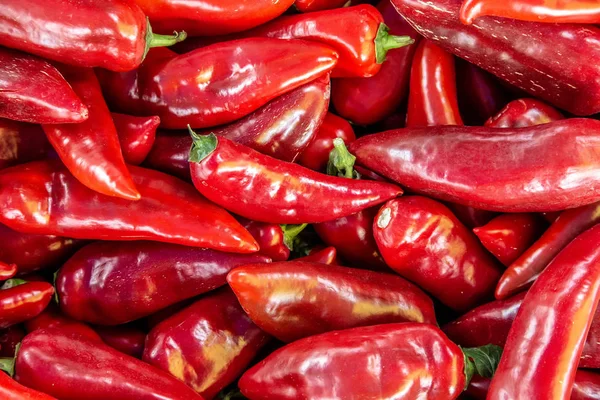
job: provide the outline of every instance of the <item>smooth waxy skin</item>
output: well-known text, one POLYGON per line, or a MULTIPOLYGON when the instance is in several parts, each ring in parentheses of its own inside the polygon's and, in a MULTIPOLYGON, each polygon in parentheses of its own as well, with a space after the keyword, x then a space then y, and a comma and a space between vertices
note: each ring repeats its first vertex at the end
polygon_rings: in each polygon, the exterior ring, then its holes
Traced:
POLYGON ((242 310, 234 294, 229 289, 226 288, 208 295, 159 324, 149 333, 143 358, 144 361, 168 372, 185 383, 208 400, 214 398, 220 390, 235 380, 246 368, 269 339, 268 335, 261 331, 242 310))
POLYGON ((343 0, 296 0, 294 4, 298 11, 303 12, 312 12, 342 7, 347 1, 343 0))
POLYGON ((0 396, 5 400, 56 400, 55 398, 40 392, 28 388, 18 383, 5 373, 0 373, 0 396))
POLYGON ((517 212, 533 212, 554 211, 582 206, 600 200, 600 122, 589 119, 570 119, 521 129, 496 129, 485 127, 466 127, 454 126, 399 129, 363 137, 351 143, 348 150, 357 157, 358 163, 417 192, 441 199, 492 211, 517 212), (550 169, 547 163, 548 158, 554 160, 550 169))
POLYGON ((139 117, 116 113, 111 113, 112 118, 116 128, 123 156, 126 163, 136 165, 140 165, 144 160, 150 151, 154 143, 156 130, 161 120, 157 117, 139 117))
POLYGON ((290 255, 290 250, 285 243, 285 238, 283 230, 281 226, 277 224, 264 223, 260 222, 252 221, 242 217, 237 217, 238 220, 242 225, 252 235, 259 245, 259 250, 257 254, 260 254, 270 258, 273 261, 284 261, 288 259, 290 255))
POLYGON ((17 265, 15 264, 9 264, 5 262, 1 261, 0 262, 0 281, 3 281, 11 278, 15 276, 17 272, 17 265))
POLYGON ((28 333, 42 329, 56 328, 63 332, 67 332, 80 335, 89 339, 99 341, 103 341, 96 331, 86 324, 66 316, 59 310, 58 306, 55 302, 51 302, 44 310, 44 311, 35 317, 25 321, 24 325, 28 333))
POLYGON ((337 257, 337 251, 335 247, 330 247, 323 248, 321 249, 317 248, 313 248, 308 255, 295 259, 295 261, 309 262, 314 263, 319 263, 329 265, 342 265, 337 257))
POLYGON ((41 313, 51 300, 54 293, 54 289, 52 285, 46 282, 29 282, 6 289, 0 290, 0 330, 22 322, 34 317, 41 313))
POLYGON ((116 325, 132 321, 151 314, 168 306, 211 290, 226 284, 226 274, 236 266, 253 263, 269 262, 269 258, 258 255, 240 255, 182 246, 149 242, 118 243, 114 242, 97 242, 85 247, 75 254, 61 269, 56 280, 57 291, 62 311, 73 318, 101 325, 116 325))
POLYGON ((464 357, 459 347, 448 340, 436 326, 427 324, 399 323, 357 328, 327 333, 299 340, 276 351, 246 372, 238 383, 242 393, 251 400, 288 400, 324 398, 339 400, 370 400, 393 398, 416 399, 420 396, 433 400, 451 400, 457 398, 464 388, 465 383, 464 366, 464 357))
POLYGON ((534 99, 525 98, 513 101, 506 105, 498 114, 486 121, 485 126, 497 128, 518 128, 538 125, 560 120, 564 119, 564 116, 557 110, 541 101, 534 99))
POLYGON ((122 326, 111 327, 99 326, 94 328, 103 342, 116 349, 126 354, 136 358, 141 358, 144 350, 146 336, 146 332, 132 325, 126 325, 122 326))

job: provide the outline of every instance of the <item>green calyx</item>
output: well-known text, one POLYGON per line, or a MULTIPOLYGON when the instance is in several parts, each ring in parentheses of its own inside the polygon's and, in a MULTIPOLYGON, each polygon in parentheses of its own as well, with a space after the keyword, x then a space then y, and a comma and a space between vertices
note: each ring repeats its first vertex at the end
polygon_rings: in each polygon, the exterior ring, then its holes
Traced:
POLYGON ((18 343, 15 347, 15 356, 11 358, 0 358, 0 369, 12 377, 14 376, 15 362, 17 356, 19 352, 22 343, 18 343))
POLYGON ((466 378, 465 391, 469 385, 472 378, 475 374, 485 378, 492 378, 499 364, 503 349, 495 345, 490 344, 475 348, 461 348, 464 355, 464 371, 466 378))
POLYGON ((164 35, 154 34, 153 32, 148 18, 146 18, 147 22, 147 28, 145 41, 146 45, 142 61, 145 58, 150 48, 159 47, 166 47, 171 46, 184 40, 188 37, 186 31, 176 32, 172 35, 164 35))
POLYGON ((217 136, 212 133, 205 135, 197 135, 188 124, 188 129, 193 141, 192 144, 188 161, 193 162, 200 162, 213 152, 216 149, 218 142, 217 136))
POLYGON ((409 36, 397 36, 389 34, 389 27, 383 23, 381 23, 378 29, 377 35, 375 41, 376 62, 380 64, 384 62, 388 51, 394 49, 403 47, 414 43, 414 39, 409 36))
POLYGON ((351 179, 359 179, 360 177, 358 173, 354 169, 354 165, 357 158, 349 152, 346 147, 344 142, 340 137, 333 140, 334 149, 330 152, 328 165, 327 166, 327 174, 329 175, 343 177, 351 179))
POLYGON ((0 290, 4 290, 8 289, 28 283, 28 282, 22 279, 14 278, 5 281, 0 289, 0 290))
POLYGON ((309 225, 305 223, 305 224, 294 225, 292 224, 288 224, 280 225, 284 235, 284 243, 289 250, 294 251, 295 243, 297 236, 309 225))

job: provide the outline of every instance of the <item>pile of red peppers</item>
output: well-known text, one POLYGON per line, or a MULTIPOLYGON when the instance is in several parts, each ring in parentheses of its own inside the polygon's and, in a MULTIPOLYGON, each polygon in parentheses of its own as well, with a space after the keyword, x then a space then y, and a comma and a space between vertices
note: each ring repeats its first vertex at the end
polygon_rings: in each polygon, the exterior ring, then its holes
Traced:
POLYGON ((600 400, 600 35, 600 0, 1 0, 0 5, 0 400, 600 400))

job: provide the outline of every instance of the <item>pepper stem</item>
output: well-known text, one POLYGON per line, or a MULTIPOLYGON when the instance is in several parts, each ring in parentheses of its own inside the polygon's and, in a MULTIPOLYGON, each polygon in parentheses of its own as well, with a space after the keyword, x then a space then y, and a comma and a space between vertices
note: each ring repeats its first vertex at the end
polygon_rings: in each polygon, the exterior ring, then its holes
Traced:
POLYGON ((0 358, 0 369, 8 374, 12 377, 14 375, 15 363, 15 358, 0 358))
POLYGON ((282 230, 284 235, 284 243, 289 250, 292 251, 294 250, 294 245, 296 237, 309 225, 305 223, 306 224, 292 225, 293 224, 287 225, 281 225, 282 230))
POLYGON ((475 374, 485 378, 492 378, 499 364, 502 353, 502 348, 495 345, 489 344, 487 345, 475 348, 461 348, 464 355, 464 362, 465 366, 464 371, 466 378, 465 391, 469 385, 472 378, 475 374))
POLYGON ((28 282, 22 279, 16 278, 5 280, 1 288, 1 290, 5 290, 14 287, 28 283, 28 282))
POLYGON ((327 174, 329 175, 343 177, 351 179, 358 179, 359 177, 358 173, 354 170, 354 166, 356 159, 347 149, 342 138, 337 138, 333 140, 334 149, 330 152, 328 165, 327 166, 327 174))
POLYGON ((376 62, 380 64, 384 62, 388 51, 394 49, 403 47, 414 43, 414 39, 409 36, 397 36, 389 34, 389 27, 383 23, 380 23, 375 41, 376 62))
POLYGON ((53 275, 53 282, 52 282, 55 289, 53 298, 56 304, 60 304, 59 302, 58 289, 57 291, 56 281, 58 277, 60 270, 59 268, 53 275))
POLYGON ((184 40, 187 38, 187 34, 185 31, 177 32, 175 31, 173 35, 166 35, 154 34, 151 27, 148 16, 146 19, 147 20, 146 45, 143 58, 144 60, 150 48, 159 47, 166 47, 171 46, 184 40))
POLYGON ((218 142, 217 136, 212 133, 205 135, 200 135, 193 131, 191 127, 188 124, 188 129, 193 141, 191 146, 189 160, 187 161, 194 162, 200 162, 209 155, 216 149, 218 142))

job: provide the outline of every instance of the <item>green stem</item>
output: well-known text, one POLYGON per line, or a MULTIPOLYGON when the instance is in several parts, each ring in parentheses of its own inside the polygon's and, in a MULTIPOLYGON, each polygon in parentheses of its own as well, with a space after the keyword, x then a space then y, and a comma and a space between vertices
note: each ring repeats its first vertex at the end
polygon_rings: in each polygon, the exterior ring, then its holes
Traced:
POLYGON ((25 284, 25 283, 29 283, 28 282, 22 279, 16 278, 11 278, 13 279, 6 280, 3 284, 1 288, 1 290, 10 289, 10 288, 25 284))
POLYGON ((197 135, 188 124, 188 129, 191 136, 193 140, 192 146, 190 151, 189 162, 200 162, 209 155, 215 150, 218 143, 217 137, 212 133, 205 135, 197 135))
POLYGON ((334 149, 330 152, 328 165, 327 166, 327 174, 329 175, 343 177, 351 179, 355 179, 358 178, 358 174, 354 170, 354 166, 356 159, 347 149, 344 142, 340 137, 333 140, 334 149))
POLYGON ((309 225, 305 223, 306 224, 292 225, 281 225, 282 230, 284 235, 284 243, 290 251, 294 250, 294 244, 296 237, 309 225))
POLYGON ((462 348, 464 356, 464 362, 465 366, 464 371, 466 378, 465 390, 469 385, 472 378, 475 374, 485 378, 492 378, 499 364, 502 353, 502 348, 495 345, 490 344, 475 348, 462 348))
POLYGON ((8 374, 12 377, 14 375, 15 359, 16 358, 0 358, 0 369, 8 374))
POLYGON ((144 57, 144 60, 150 48, 159 47, 166 47, 171 46, 184 40, 188 37, 186 31, 176 32, 172 35, 166 35, 154 34, 148 18, 147 19, 146 45, 143 59, 144 57))
POLYGON ((414 39, 409 36, 397 36, 389 34, 389 27, 383 23, 381 23, 378 29, 377 35, 375 41, 376 61, 379 65, 384 62, 388 51, 394 49, 403 47, 414 43, 414 39))

